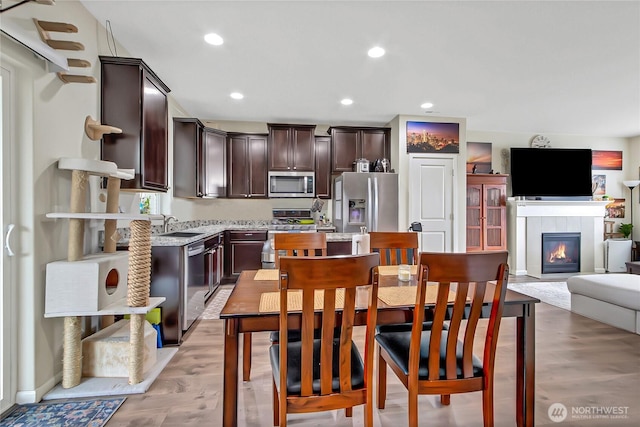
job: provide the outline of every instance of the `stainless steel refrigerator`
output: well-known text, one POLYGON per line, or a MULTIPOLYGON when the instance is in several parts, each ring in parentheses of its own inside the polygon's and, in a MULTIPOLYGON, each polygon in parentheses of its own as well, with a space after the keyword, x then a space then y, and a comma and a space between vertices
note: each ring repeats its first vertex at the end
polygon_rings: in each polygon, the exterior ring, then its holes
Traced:
POLYGON ((398 175, 394 173, 369 173, 345 172, 334 179, 333 208, 334 223, 337 232, 347 233, 354 232, 360 232, 361 227, 366 227, 367 231, 398 231, 398 175))

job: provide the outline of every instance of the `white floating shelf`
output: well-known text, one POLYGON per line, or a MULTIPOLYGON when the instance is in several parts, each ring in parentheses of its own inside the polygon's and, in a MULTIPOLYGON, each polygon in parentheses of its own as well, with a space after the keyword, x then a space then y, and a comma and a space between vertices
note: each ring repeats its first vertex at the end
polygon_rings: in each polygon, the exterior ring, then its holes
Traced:
POLYGON ((71 312, 49 313, 45 313, 44 318, 58 317, 81 316, 96 316, 113 315, 136 314, 145 314, 158 306, 167 299, 164 297, 150 297, 150 305, 142 307, 131 307, 127 305, 127 298, 117 301, 101 310, 89 312, 71 312))
POLYGON ((47 213, 46 218, 63 219, 78 219, 101 220, 144 220, 148 221, 159 220, 163 220, 163 215, 141 214, 119 213, 71 213, 56 212, 52 213, 47 213))

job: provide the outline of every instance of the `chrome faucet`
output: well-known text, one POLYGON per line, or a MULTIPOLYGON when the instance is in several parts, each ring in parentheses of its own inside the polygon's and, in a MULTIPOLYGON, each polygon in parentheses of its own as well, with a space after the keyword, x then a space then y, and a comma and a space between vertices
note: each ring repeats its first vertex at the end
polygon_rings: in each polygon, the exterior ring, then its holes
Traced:
POLYGON ((167 233, 168 231, 169 222, 172 220, 178 222, 178 220, 175 216, 169 215, 171 216, 167 216, 163 214, 163 227, 164 233, 167 233))

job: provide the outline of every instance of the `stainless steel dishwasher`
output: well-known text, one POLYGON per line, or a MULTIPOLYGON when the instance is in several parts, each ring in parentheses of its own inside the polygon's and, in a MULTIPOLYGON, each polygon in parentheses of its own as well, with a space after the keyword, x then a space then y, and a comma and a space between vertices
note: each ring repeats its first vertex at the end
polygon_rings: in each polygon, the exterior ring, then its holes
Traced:
POLYGON ((206 296, 209 291, 209 286, 206 280, 205 251, 205 246, 204 239, 186 246, 184 251, 185 263, 185 269, 183 283, 183 307, 182 330, 186 331, 201 314, 204 310, 206 296))
POLYGON ((161 310, 161 326, 163 342, 166 345, 179 345, 182 341, 183 332, 187 331, 204 310, 205 302, 205 296, 209 288, 208 284, 205 279, 205 259, 204 240, 198 240, 187 245, 179 246, 152 246, 152 265, 150 295, 167 298, 160 306, 161 310))

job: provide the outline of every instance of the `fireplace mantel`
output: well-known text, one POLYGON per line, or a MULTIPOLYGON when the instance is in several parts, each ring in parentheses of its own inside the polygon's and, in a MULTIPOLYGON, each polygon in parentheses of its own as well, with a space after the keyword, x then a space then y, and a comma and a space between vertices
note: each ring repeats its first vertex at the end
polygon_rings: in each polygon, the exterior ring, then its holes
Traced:
POLYGON ((605 206, 610 202, 604 201, 546 201, 509 199, 507 202, 509 263, 512 273, 516 275, 529 275, 535 277, 541 277, 541 263, 542 249, 541 236, 543 232, 581 232, 581 273, 604 273, 604 226, 605 206))

